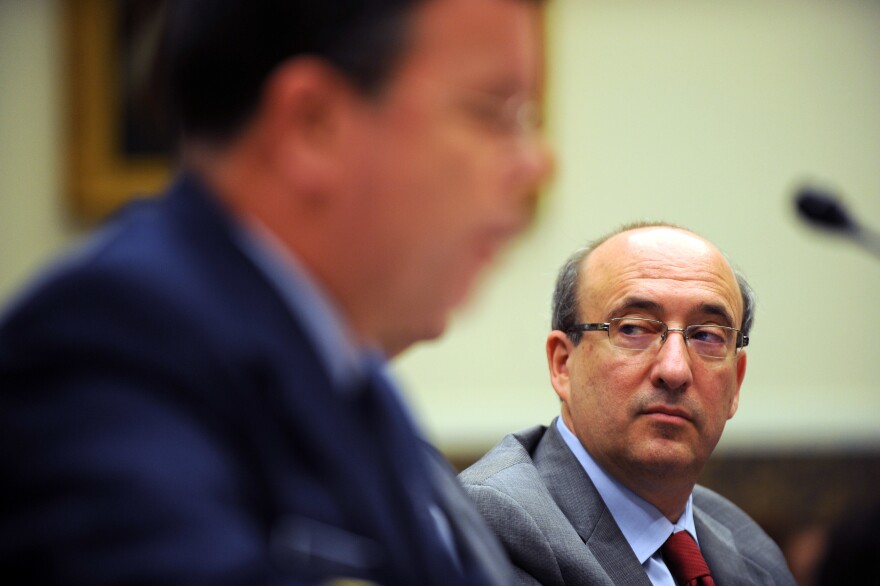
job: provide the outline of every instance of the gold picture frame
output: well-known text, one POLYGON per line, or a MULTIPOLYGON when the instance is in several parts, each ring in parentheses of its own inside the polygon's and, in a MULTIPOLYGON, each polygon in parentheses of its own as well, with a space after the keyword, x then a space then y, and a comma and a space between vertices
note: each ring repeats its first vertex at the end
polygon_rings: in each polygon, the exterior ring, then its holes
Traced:
POLYGON ((67 96, 65 103, 66 141, 66 190, 71 209, 78 219, 93 222, 105 217, 133 196, 153 193, 161 189, 170 177, 171 157, 168 153, 138 154, 126 153, 122 147, 124 85, 121 43, 126 42, 119 30, 122 0, 64 0, 63 22, 66 52, 67 96))
MULTIPOLYGON (((92 223, 103 219, 133 197, 156 193, 169 182, 174 161, 168 148, 165 152, 135 153, 127 151, 123 144, 124 127, 130 120, 130 114, 125 108, 130 82, 129 76, 133 63, 129 62, 129 54, 139 29, 149 25, 152 21, 137 21, 133 27, 122 31, 122 11, 147 7, 154 16, 166 0, 63 0, 64 43, 66 59, 65 142, 65 189, 69 206, 77 220, 92 223)), ((537 190, 529 200, 534 215, 542 198, 537 190)))

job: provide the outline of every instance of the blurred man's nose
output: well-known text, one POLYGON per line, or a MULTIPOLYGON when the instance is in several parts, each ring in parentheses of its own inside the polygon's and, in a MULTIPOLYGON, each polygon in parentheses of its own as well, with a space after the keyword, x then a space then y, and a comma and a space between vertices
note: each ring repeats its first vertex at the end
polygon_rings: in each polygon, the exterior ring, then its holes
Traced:
POLYGON ((527 139, 527 144, 525 148, 524 163, 529 169, 532 175, 536 187, 540 186, 541 184, 552 176, 555 170, 555 155, 551 146, 543 134, 539 132, 535 132, 532 136, 527 139))

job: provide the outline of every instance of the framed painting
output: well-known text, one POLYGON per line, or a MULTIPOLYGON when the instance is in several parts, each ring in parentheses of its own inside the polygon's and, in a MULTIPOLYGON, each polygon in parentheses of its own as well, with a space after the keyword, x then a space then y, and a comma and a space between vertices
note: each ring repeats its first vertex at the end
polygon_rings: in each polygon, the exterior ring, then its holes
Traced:
POLYGON ((158 38, 158 26, 163 0, 64 0, 63 9, 67 83, 65 106, 65 139, 66 189, 71 207, 77 218, 90 222, 99 220, 112 212, 131 197, 156 192, 168 181, 171 166, 170 141, 154 131, 162 126, 149 119, 143 90, 150 82, 153 48, 158 38))

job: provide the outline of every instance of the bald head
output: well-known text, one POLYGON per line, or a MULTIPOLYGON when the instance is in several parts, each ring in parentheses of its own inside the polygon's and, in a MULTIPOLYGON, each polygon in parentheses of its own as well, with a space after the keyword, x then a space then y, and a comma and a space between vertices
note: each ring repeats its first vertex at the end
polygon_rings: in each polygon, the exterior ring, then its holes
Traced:
MULTIPOLYGON (((655 271, 664 271, 667 267, 680 266, 694 256, 720 256, 721 265, 726 267, 724 279, 733 278, 740 297, 740 319, 732 325, 748 335, 754 320, 755 295, 744 276, 732 266, 723 254, 712 243, 691 231, 679 226, 663 223, 631 223, 623 226, 593 241, 570 256, 559 271, 553 295, 551 328, 555 330, 568 331, 581 320, 582 301, 579 294, 588 281, 597 282, 595 271, 615 259, 639 258, 652 263, 655 271)), ((575 332, 570 335, 575 343, 579 342, 580 334, 575 332)))

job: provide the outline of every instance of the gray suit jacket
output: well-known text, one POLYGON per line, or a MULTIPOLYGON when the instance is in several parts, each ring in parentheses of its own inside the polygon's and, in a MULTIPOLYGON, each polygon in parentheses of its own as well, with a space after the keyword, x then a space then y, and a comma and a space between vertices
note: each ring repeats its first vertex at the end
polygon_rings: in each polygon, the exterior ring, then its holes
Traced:
MULTIPOLYGON (((502 541, 518 571, 518 585, 628 585, 651 586, 648 577, 585 471, 564 442, 555 425, 534 427, 506 437, 480 460, 461 474, 460 478, 482 514, 502 541)), ((701 549, 718 586, 751 585, 795 585, 794 580, 779 549, 760 527, 741 510, 713 491, 697 485, 694 491, 694 518, 701 549)))

